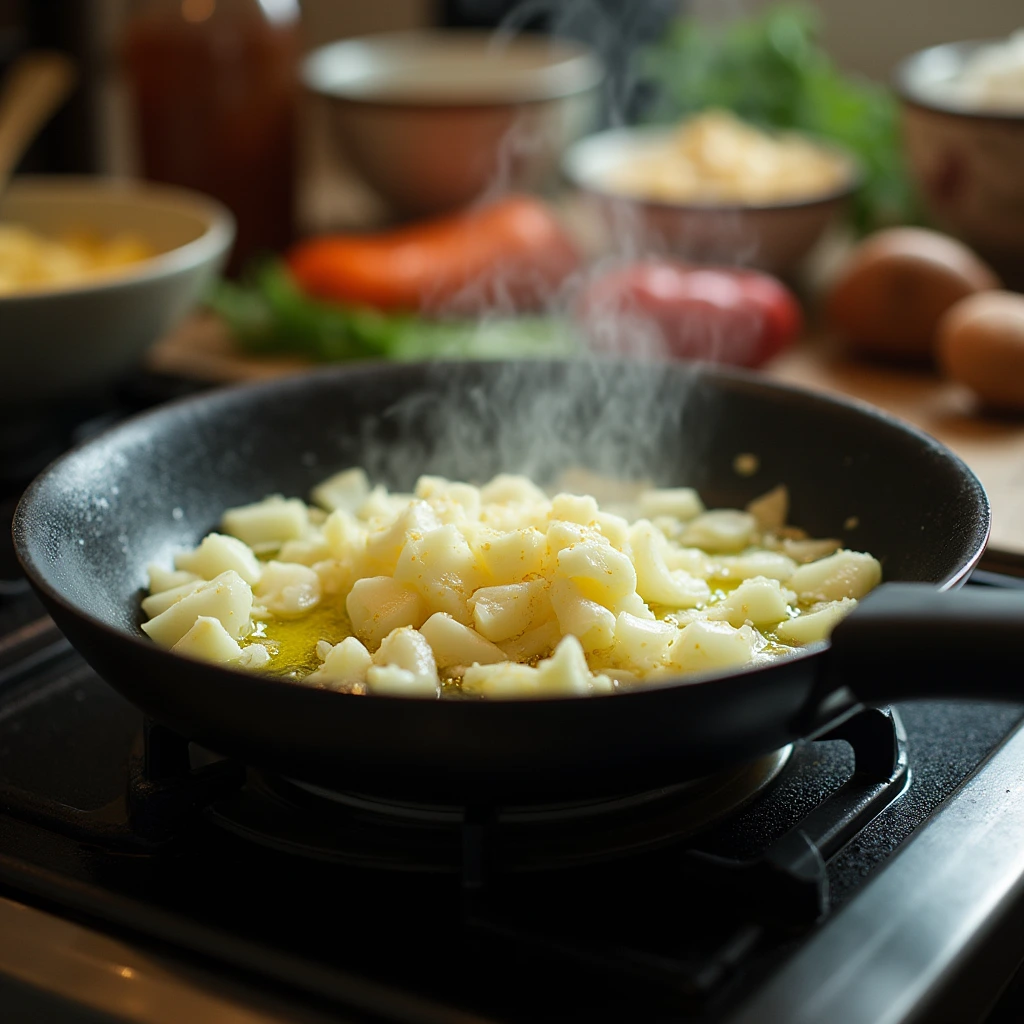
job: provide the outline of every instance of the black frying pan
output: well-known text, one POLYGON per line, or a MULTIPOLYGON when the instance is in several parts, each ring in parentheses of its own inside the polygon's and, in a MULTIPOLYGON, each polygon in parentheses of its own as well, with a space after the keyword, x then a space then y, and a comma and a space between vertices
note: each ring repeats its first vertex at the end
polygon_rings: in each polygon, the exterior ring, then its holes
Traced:
POLYGON ((58 624, 101 675, 148 714, 201 744, 261 767, 328 786, 441 800, 555 799, 647 787, 705 773, 783 746, 863 701, 951 694, 1013 698, 1024 695, 1015 672, 995 672, 1023 635, 1020 595, 938 593, 957 588, 983 551, 990 525, 986 498, 978 481, 958 459, 931 439, 877 412, 730 372, 675 365, 517 363, 380 366, 336 370, 207 394, 135 418, 56 461, 28 490, 15 516, 14 539, 25 570, 58 624), (543 481, 568 464, 698 487, 710 506, 735 507, 781 482, 792 491, 790 522, 880 557, 887 581, 923 581, 929 586, 880 588, 836 630, 832 642, 763 668, 602 697, 535 701, 432 701, 344 695, 183 659, 155 646, 139 631, 139 603, 149 561, 163 562, 217 525, 223 509, 276 492, 305 497, 315 482, 353 464, 393 487, 406 488, 424 471, 480 482, 499 470, 525 471, 543 481), (757 456, 753 475, 737 473, 737 454, 757 456))

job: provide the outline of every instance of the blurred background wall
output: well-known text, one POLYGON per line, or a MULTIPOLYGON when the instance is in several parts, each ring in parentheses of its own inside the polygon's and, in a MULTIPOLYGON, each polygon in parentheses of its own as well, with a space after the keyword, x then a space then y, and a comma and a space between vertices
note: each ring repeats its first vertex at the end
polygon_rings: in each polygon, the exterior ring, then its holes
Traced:
MULTIPOLYGON (((115 43, 121 22, 134 0, 0 0, 0 67, 19 41, 74 50, 85 61, 91 87, 56 123, 41 144, 42 162, 51 167, 129 173, 133 157, 117 86, 115 43)), ((305 46, 312 47, 334 39, 366 33, 439 24, 492 24, 509 15, 528 25, 570 25, 570 34, 602 33, 604 45, 625 49, 634 37, 669 19, 678 8, 705 19, 722 19, 758 9, 771 0, 376 0, 301 0, 305 46)), ((954 39, 1004 36, 1024 23, 1023 0, 809 0, 823 15, 825 45, 842 67, 884 80, 901 57, 923 46, 954 39)))
MULTIPOLYGON (((824 15, 825 43, 842 66, 884 79, 896 61, 907 53, 931 44, 956 39, 1001 36, 1024 24, 1023 0, 810 0, 824 15)), ((309 41, 313 44, 346 35, 427 24, 441 11, 458 11, 469 17, 489 18, 513 5, 498 0, 463 0, 451 4, 440 0, 383 0, 377 4, 359 0, 301 0, 309 41)), ((703 18, 721 18, 758 9, 769 0, 690 0, 689 9, 703 18)), ((616 0, 610 5, 590 0, 526 0, 528 8, 596 9, 636 7, 636 0, 616 0)))

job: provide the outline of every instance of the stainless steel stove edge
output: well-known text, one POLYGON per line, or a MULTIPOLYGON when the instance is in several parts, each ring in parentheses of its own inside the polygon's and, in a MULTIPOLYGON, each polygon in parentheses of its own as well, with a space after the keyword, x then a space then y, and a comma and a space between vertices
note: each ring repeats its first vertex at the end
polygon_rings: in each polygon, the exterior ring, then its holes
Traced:
POLYGON ((134 944, 24 904, 0 896, 0 990, 19 990, 30 1017, 8 1019, 107 1020, 138 1024, 225 1024, 320 1024, 327 1019, 270 1002, 265 995, 146 950, 134 944))
POLYGON ((745 1003, 727 1020, 729 1024, 916 1024, 931 1019, 969 1024, 983 1018, 1000 989, 1024 957, 1024 745, 1024 729, 1022 725, 979 767, 885 867, 745 1003), (1016 936, 1015 948, 995 939, 1005 931, 1016 936), (974 973, 980 950, 985 978, 974 973))

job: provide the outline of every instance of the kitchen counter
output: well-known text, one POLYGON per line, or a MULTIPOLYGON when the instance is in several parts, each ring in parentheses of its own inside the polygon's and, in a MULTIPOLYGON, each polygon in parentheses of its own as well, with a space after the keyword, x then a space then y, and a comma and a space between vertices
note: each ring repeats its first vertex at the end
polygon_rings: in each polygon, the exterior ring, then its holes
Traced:
POLYGON ((982 414, 965 388, 922 369, 897 368, 846 359, 824 340, 817 339, 773 362, 769 374, 782 381, 871 403, 924 430, 958 454, 979 477, 990 499, 993 518, 990 551, 1024 558, 1024 419, 999 417, 982 414))
MULTIPOLYGON (((824 338, 810 337, 796 349, 779 357, 767 369, 769 376, 788 383, 866 401, 926 431, 957 453, 976 472, 988 494, 994 511, 990 551, 1014 560, 1024 559, 1024 420, 979 415, 967 391, 924 370, 891 367, 852 361, 841 356, 824 338)), ((207 315, 196 315, 177 331, 160 341, 150 353, 149 367, 155 371, 215 383, 266 379, 311 368, 308 361, 294 356, 250 357, 239 352, 217 320, 207 315)))

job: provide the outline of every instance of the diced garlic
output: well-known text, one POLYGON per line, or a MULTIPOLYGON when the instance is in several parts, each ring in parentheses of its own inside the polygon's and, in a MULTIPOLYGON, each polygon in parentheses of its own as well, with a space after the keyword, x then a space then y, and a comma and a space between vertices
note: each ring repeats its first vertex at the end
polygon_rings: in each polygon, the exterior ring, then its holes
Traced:
POLYGON ((482 588, 475 591, 468 603, 476 631, 492 642, 497 642, 517 636, 538 624, 551 615, 551 607, 547 580, 539 579, 522 583, 482 588))
POLYGON ((428 533, 439 528, 441 524, 434 510, 425 501, 415 500, 389 525, 371 532, 367 538, 366 554, 369 571, 379 574, 393 574, 401 553, 410 539, 419 539, 428 533))
POLYGON ((346 608, 355 634, 371 649, 375 649, 391 631, 401 626, 419 627, 427 617, 427 612, 419 595, 388 576, 360 578, 353 586, 346 600, 346 608))
POLYGON ((558 621, 559 630, 563 636, 572 635, 579 639, 584 650, 588 652, 611 646, 615 635, 615 615, 605 607, 583 596, 573 580, 555 579, 550 588, 550 600, 558 621))
POLYGON ((777 580, 760 577, 755 577, 742 583, 709 611, 707 616, 708 620, 726 620, 732 625, 738 627, 749 621, 757 626, 772 625, 788 618, 789 612, 787 597, 777 580))
POLYGON ((685 627, 668 651, 668 662, 670 667, 684 672, 700 672, 721 670, 739 667, 750 661, 753 651, 749 636, 725 622, 694 621, 685 627))
POLYGON ((595 519, 595 524, 603 537, 615 548, 629 554, 629 522, 622 516, 605 511, 599 511, 595 519))
POLYGON ((538 503, 502 505, 496 504, 486 504, 481 507, 480 516, 480 523, 493 529, 501 531, 508 531, 530 527, 538 529, 543 532, 547 530, 550 502, 538 503))
POLYGON ((553 520, 548 525, 546 531, 546 538, 550 554, 556 557, 558 552, 571 546, 588 541, 592 541, 603 544, 609 543, 595 526, 588 526, 561 520, 553 520))
POLYGON ((645 490, 637 498, 640 517, 652 519, 659 516, 668 516, 685 522, 694 519, 704 511, 704 506, 697 492, 693 488, 684 487, 680 488, 665 488, 645 490))
POLYGON ((453 482, 441 477, 423 475, 417 481, 414 492, 416 497, 426 500, 441 514, 441 510, 454 506, 458 507, 462 513, 461 519, 472 522, 479 518, 481 506, 481 498, 479 489, 466 483, 453 482))
POLYGON ((172 647, 192 626, 199 616, 209 616, 218 619, 232 638, 239 639, 249 631, 253 596, 250 586, 233 570, 228 570, 211 581, 205 582, 194 592, 182 598, 158 615, 143 623, 141 628, 156 642, 165 647, 172 647))
POLYGON ((626 612, 618 614, 615 625, 615 644, 614 653, 617 660, 622 663, 634 666, 641 672, 650 671, 666 660, 669 646, 679 635, 679 629, 669 623, 639 618, 626 612))
POLYGON ((412 627, 401 627, 394 630, 385 637, 377 651, 373 656, 373 664, 380 666, 396 666, 428 679, 436 686, 438 679, 437 666, 431 646, 423 635, 412 627))
POLYGON ((182 599, 195 592, 204 584, 204 580, 199 578, 193 581, 184 583, 176 587, 156 593, 142 600, 141 605, 143 611, 149 619, 157 616, 182 599))
POLYGON ((529 662, 541 656, 550 654, 563 636, 557 619, 552 618, 514 638, 499 642, 498 646, 510 661, 529 662))
POLYGON ((542 692, 546 695, 555 696, 583 694, 590 692, 592 684, 592 678, 581 643, 575 636, 565 636, 559 643, 551 657, 540 662, 537 667, 542 692))
POLYGON ((316 563, 329 559, 333 552, 322 535, 318 532, 300 540, 286 541, 277 552, 277 560, 283 562, 297 563, 311 567, 316 563))
POLYGON ((311 684, 351 692, 433 697, 441 692, 437 668, 462 679, 465 692, 512 698, 612 692, 618 685, 679 680, 681 674, 728 669, 777 657, 781 646, 817 641, 881 578, 878 561, 786 525, 788 493, 780 486, 749 503, 746 510, 705 510, 695 491, 577 476, 595 487, 564 481, 550 499, 526 477, 500 474, 482 488, 430 475, 420 476, 413 493, 390 493, 357 468, 336 474, 313 490, 319 509, 279 495, 225 512, 222 530, 178 557, 175 571, 151 565, 144 630, 161 644, 252 669, 280 662, 263 643, 238 644, 252 628, 252 620, 303 615, 320 602, 344 603, 355 635, 334 646, 322 639, 315 648, 322 665, 307 678, 311 684), (711 586, 734 587, 714 604, 711 586))
POLYGON ((280 544, 287 540, 300 539, 303 535, 308 522, 307 506, 299 499, 286 499, 280 495, 272 495, 259 502, 230 509, 225 512, 222 519, 222 526, 225 533, 232 535, 251 547, 258 544, 280 544))
POLYGON ((217 618, 200 615, 188 630, 171 648, 173 652, 197 659, 214 663, 226 663, 237 659, 242 652, 239 645, 217 618))
POLYGON ((452 525, 445 525, 419 535, 412 535, 403 548, 394 569, 394 579, 414 590, 422 597, 429 612, 441 611, 466 624, 470 623, 469 597, 482 581, 483 573, 475 555, 458 528, 452 525))
POLYGON ((553 521, 560 520, 586 526, 594 526, 599 509, 596 500, 591 495, 576 495, 565 493, 561 493, 554 496, 551 501, 551 510, 548 517, 553 521))
POLYGON ((270 561, 265 567, 255 591, 261 602, 273 615, 285 618, 294 617, 309 611, 320 602, 321 594, 320 576, 311 568, 300 564, 270 561))
POLYGON ((176 568, 197 574, 208 581, 226 570, 235 570, 251 587, 259 581, 262 571, 261 564, 247 544, 235 537, 216 533, 209 533, 195 550, 179 553, 175 558, 176 568))
POLYGON ((778 580, 784 582, 788 581, 797 567, 797 563, 787 555, 777 552, 765 550, 752 550, 735 556, 720 556, 714 574, 720 578, 729 579, 744 579, 756 576, 761 576, 778 580))
POLYGON ((147 568, 149 583, 149 594, 153 595, 180 587, 190 582, 194 582, 201 579, 196 573, 179 570, 171 570, 165 569, 155 564, 150 564, 147 568))
POLYGON ((445 613, 434 613, 420 628, 420 632, 432 649, 438 668, 443 670, 457 665, 491 664, 507 660, 505 653, 498 647, 470 628, 458 622, 445 613))
POLYGON ((618 602, 637 590, 637 573, 630 558, 606 542, 585 541, 560 550, 556 557, 556 578, 564 578, 574 582, 583 596, 608 608, 616 607, 618 602))
POLYGON ((733 509, 719 509, 703 513, 689 523, 681 538, 681 542, 687 546, 698 547, 710 553, 729 552, 738 552, 752 542, 757 525, 756 519, 749 513, 733 509))
POLYGON ((497 585, 522 582, 526 577, 542 573, 547 559, 547 543, 545 535, 532 526, 507 532, 483 528, 474 533, 471 544, 492 584, 497 585))
POLYGON ((641 677, 639 673, 629 670, 611 667, 602 670, 602 674, 613 681, 619 689, 627 688, 636 685, 641 681, 641 677))
POLYGON ((360 468, 352 468, 332 475, 313 488, 311 492, 311 498, 318 505, 329 512, 340 509, 353 514, 360 508, 370 493, 370 485, 365 471, 360 468))
POLYGON ((250 670, 257 670, 265 668, 271 661, 271 654, 265 645, 257 643, 252 643, 241 649, 237 662, 238 667, 250 670))
POLYGON ((787 581, 789 587, 795 591, 801 601, 806 602, 829 600, 838 600, 845 597, 858 599, 864 596, 881 581, 881 565, 871 554, 842 550, 833 554, 799 567, 787 581))
POLYGON ((823 558, 837 551, 841 546, 841 542, 836 539, 818 539, 786 537, 781 540, 782 552, 797 562, 803 564, 812 562, 823 558))
POLYGON ((383 666, 373 665, 367 670, 366 683, 368 689, 371 694, 408 698, 437 698, 439 691, 437 682, 408 670, 395 666, 383 666))
POLYGON ((713 575, 716 565, 712 558, 698 548, 683 547, 675 543, 671 542, 661 546, 662 557, 669 571, 681 570, 691 576, 707 579, 713 575))
POLYGON ((639 595, 634 593, 628 596, 619 602, 616 610, 618 613, 625 612, 637 618, 645 620, 654 620, 656 617, 647 605, 639 595))
POLYGON ((673 517, 663 516, 654 516, 649 520, 666 538, 676 543, 686 529, 685 523, 673 517))
POLYGON ((355 512, 357 518, 369 524, 375 529, 381 529, 389 525, 407 509, 412 500, 411 496, 396 494, 389 494, 386 488, 381 485, 376 485, 370 492, 366 499, 355 512))
POLYGON ((362 555, 367 548, 368 531, 365 525, 346 509, 335 509, 327 518, 322 528, 323 537, 334 559, 352 558, 362 555))
POLYGON ((350 559, 339 560, 334 558, 314 563, 311 567, 320 579, 321 593, 322 597, 333 597, 345 594, 350 590, 357 576, 350 559))
POLYGON ((705 580, 690 575, 683 570, 669 570, 665 562, 665 552, 669 542, 646 520, 640 520, 631 527, 630 536, 637 579, 637 593, 647 602, 674 608, 689 608, 706 602, 710 596, 710 588, 705 580))
POLYGON ((666 615, 663 621, 669 622, 681 629, 695 621, 705 621, 711 608, 705 607, 698 609, 684 609, 674 610, 666 615))
POLYGON ((480 489, 481 501, 486 504, 531 503, 548 503, 544 492, 525 476, 506 474, 499 474, 480 489))
POLYGON ((541 696, 541 678, 537 669, 526 665, 509 662, 486 665, 474 665, 467 668, 463 676, 462 689, 468 694, 475 694, 494 699, 527 699, 541 696))
POLYGON ((783 643, 800 646, 826 639, 841 619, 856 607, 857 601, 850 598, 842 598, 815 611, 802 614, 783 623, 775 630, 775 634, 783 643))
POLYGON ((367 672, 372 663, 372 658, 364 645, 356 637, 348 637, 335 645, 326 644, 327 650, 324 654, 322 665, 309 676, 308 680, 331 688, 348 687, 365 681, 367 672))

